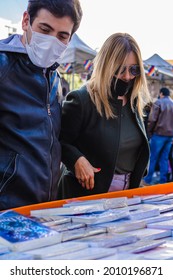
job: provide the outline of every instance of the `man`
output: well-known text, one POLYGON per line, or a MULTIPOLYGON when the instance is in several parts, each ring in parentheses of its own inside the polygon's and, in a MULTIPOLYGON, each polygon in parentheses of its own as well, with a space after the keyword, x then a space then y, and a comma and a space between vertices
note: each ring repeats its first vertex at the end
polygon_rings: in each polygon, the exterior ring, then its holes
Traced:
POLYGON ((61 155, 60 145, 58 140, 60 128, 60 104, 58 101, 58 91, 60 78, 56 70, 58 63, 60 57, 65 50, 72 35, 79 27, 82 16, 82 11, 80 5, 79 0, 29 0, 27 11, 23 13, 22 27, 24 32, 22 36, 16 34, 6 39, 0 41, 0 127, 1 131, 0 142, 0 210, 8 209, 25 205, 49 201, 57 199, 57 186, 59 174, 61 155))
POLYGON ((151 110, 148 121, 148 134, 150 138, 150 162, 148 175, 144 179, 143 185, 148 185, 152 183, 152 178, 155 171, 156 164, 158 163, 160 168, 160 183, 166 183, 168 178, 168 165, 169 155, 172 143, 173 137, 173 101, 170 97, 170 93, 169 89, 164 87, 160 89, 159 99, 152 105, 151 110))

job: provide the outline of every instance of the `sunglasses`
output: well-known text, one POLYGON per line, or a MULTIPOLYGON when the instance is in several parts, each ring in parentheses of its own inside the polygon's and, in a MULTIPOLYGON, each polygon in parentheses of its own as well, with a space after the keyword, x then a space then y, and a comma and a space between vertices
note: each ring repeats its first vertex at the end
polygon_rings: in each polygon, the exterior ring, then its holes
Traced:
POLYGON ((133 65, 129 66, 123 66, 117 70, 116 75, 120 74, 119 73, 119 70, 121 75, 125 73, 127 69, 128 69, 128 70, 130 74, 130 75, 135 76, 135 77, 140 75, 140 66, 138 65, 133 65))

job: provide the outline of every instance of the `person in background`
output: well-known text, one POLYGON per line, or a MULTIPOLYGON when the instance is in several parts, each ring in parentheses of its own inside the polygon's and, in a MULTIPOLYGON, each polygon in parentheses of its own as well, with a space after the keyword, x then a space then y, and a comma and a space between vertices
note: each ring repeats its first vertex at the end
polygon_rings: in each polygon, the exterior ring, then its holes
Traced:
POLYGON ((148 120, 152 105, 152 102, 151 102, 145 106, 144 111, 145 114, 144 119, 145 130, 146 130, 147 135, 148 139, 149 137, 147 129, 148 124, 148 120))
POLYGON ((151 110, 149 115, 147 129, 150 140, 150 162, 149 169, 148 173, 146 177, 144 177, 143 184, 148 185, 152 184, 153 175, 155 171, 156 165, 158 163, 160 170, 160 179, 159 183, 166 183, 168 180, 168 168, 169 156, 172 144, 173 138, 173 101, 170 97, 170 92, 168 88, 164 87, 160 89, 159 99, 152 105, 151 110))
POLYGON ((169 165, 168 170, 169 168, 168 177, 168 182, 172 182, 173 180, 173 142, 172 140, 171 148, 169 154, 169 165))
POLYGON ((70 40, 72 35, 79 27, 82 16, 82 11, 78 0, 29 0, 27 10, 24 12, 22 21, 23 35, 14 35, 6 39, 0 41, 0 91, 1 95, 0 106, 0 127, 1 131, 0 142, 0 208, 1 210, 53 200, 57 199, 57 185, 60 171, 61 151, 59 140, 59 135, 61 119, 61 109, 58 100, 58 92, 60 78, 56 70, 60 56, 63 54, 70 40))
POLYGON ((62 88, 62 92, 63 100, 67 94, 70 90, 69 84, 65 78, 63 76, 61 79, 62 88))
POLYGON ((143 120, 143 109, 146 104, 150 102, 150 97, 147 86, 140 49, 133 37, 125 33, 114 33, 104 43, 94 61, 93 70, 91 77, 86 84, 79 89, 71 92, 67 95, 62 107, 62 124, 61 128, 60 139, 62 146, 62 161, 64 165, 62 174, 59 182, 58 199, 63 198, 69 198, 96 194, 127 189, 138 188, 141 180, 146 171, 149 158, 149 147, 143 120))

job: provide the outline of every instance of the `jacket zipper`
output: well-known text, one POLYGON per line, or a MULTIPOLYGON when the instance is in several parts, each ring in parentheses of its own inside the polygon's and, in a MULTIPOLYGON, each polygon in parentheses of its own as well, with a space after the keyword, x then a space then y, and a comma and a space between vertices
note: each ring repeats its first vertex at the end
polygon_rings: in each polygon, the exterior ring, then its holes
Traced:
POLYGON ((52 160, 51 151, 53 142, 52 131, 52 125, 51 114, 50 97, 50 93, 49 86, 46 75, 46 67, 43 71, 43 74, 45 78, 47 87, 46 86, 47 94, 47 102, 46 106, 47 110, 47 113, 49 117, 50 126, 51 130, 51 136, 50 153, 50 181, 49 188, 48 201, 52 200, 51 199, 52 187, 53 180, 52 171, 52 160))

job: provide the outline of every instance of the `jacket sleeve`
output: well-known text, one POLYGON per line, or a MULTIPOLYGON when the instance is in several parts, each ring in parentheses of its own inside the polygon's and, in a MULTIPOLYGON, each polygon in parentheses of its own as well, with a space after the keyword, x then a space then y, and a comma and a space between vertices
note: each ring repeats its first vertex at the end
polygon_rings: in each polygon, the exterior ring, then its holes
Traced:
POLYGON ((156 101, 152 106, 149 116, 148 120, 147 129, 149 137, 151 137, 153 135, 155 127, 157 123, 159 117, 160 109, 159 103, 156 101))
POLYGON ((83 155, 76 146, 76 143, 79 137, 80 137, 80 133, 82 128, 82 122, 84 111, 84 110, 80 96, 80 92, 78 91, 74 91, 69 93, 66 97, 66 99, 63 103, 62 108, 62 118, 61 127, 60 140, 62 147, 62 161, 67 167, 69 169, 74 172, 74 165, 78 158, 82 156, 84 156, 83 155))

